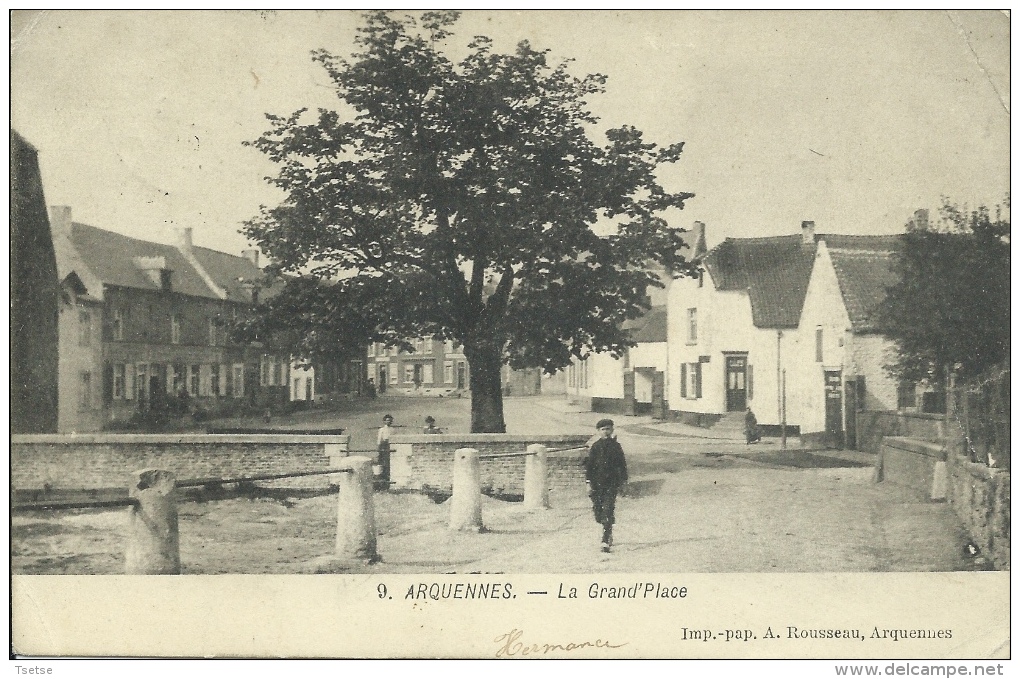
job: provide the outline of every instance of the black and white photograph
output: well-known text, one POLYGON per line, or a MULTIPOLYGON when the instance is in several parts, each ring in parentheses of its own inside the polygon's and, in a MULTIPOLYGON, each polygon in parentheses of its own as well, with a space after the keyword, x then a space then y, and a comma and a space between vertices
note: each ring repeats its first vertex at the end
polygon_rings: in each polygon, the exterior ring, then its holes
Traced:
POLYGON ((1010 12, 997 10, 439 10, 17 10, 10 12, 10 484, 11 658, 111 657, 833 660, 817 672, 902 673, 892 661, 970 662, 969 675, 1010 659, 1010 12))

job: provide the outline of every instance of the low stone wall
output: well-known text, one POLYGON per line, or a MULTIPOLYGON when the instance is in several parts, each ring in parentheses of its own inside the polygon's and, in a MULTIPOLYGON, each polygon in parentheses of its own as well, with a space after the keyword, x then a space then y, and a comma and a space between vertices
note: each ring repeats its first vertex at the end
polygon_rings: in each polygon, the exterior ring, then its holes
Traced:
MULTIPOLYGON (((419 489, 427 488, 451 492, 454 452, 460 448, 476 448, 483 457, 488 454, 524 452, 529 444, 541 444, 552 450, 584 446, 592 435, 443 434, 392 436, 391 441, 391 479, 394 488, 419 489)), ((481 486, 499 494, 522 495, 524 491, 524 456, 481 460, 481 486)), ((577 493, 584 493, 584 470, 582 464, 586 449, 548 453, 548 477, 550 490, 577 493)))
POLYGON ((948 459, 949 475, 949 498, 954 510, 964 524, 974 542, 998 570, 1010 570, 1010 471, 992 468, 984 464, 972 462, 963 454, 950 454, 948 459))
POLYGON ((945 500, 947 491, 946 451, 944 444, 912 438, 887 436, 883 438, 879 451, 876 470, 877 480, 894 483, 912 488, 932 500, 945 500))
POLYGON ((878 454, 883 437, 906 437, 931 441, 944 441, 947 434, 945 430, 945 419, 943 415, 914 412, 882 411, 864 411, 856 413, 857 450, 878 454))
MULTIPOLYGON (((172 471, 178 479, 225 478, 318 470, 341 464, 348 453, 349 436, 265 435, 187 435, 98 434, 94 435, 20 435, 11 437, 11 489, 17 491, 52 490, 84 490, 126 488, 132 473, 140 469, 155 468, 172 471)), ((258 483, 277 487, 316 488, 329 486, 330 478, 325 475, 284 479, 258 483)))

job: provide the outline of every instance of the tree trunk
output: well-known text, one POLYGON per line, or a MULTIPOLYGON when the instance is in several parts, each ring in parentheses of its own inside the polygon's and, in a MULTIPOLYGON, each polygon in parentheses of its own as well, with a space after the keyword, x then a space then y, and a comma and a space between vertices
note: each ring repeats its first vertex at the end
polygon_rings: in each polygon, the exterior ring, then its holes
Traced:
POLYGON ((469 362, 471 398, 471 433, 505 433, 506 429, 504 417, 501 384, 501 351, 489 345, 471 347, 465 344, 465 355, 469 362))

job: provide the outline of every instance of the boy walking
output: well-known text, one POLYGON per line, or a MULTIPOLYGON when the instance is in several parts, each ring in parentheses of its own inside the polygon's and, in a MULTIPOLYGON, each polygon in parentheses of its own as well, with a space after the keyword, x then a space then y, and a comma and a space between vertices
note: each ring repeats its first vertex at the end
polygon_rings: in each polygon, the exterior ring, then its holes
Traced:
POLYGON ((614 424, 611 419, 602 419, 596 425, 599 437, 592 445, 585 463, 585 471, 596 522, 603 526, 602 551, 609 552, 612 544, 612 532, 615 521, 615 505, 617 493, 628 479, 625 457, 621 446, 613 436, 614 424))

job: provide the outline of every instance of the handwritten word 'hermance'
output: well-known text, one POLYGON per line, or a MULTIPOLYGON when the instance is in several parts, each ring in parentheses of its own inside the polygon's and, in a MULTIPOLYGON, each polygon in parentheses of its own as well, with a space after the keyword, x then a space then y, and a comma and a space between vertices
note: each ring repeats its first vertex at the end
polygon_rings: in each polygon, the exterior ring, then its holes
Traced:
POLYGON ((563 643, 536 643, 519 641, 525 632, 514 628, 509 632, 496 637, 493 641, 500 645, 495 654, 496 658, 545 654, 558 651, 568 652, 591 648, 607 648, 614 649, 627 645, 626 643, 614 644, 606 640, 599 639, 563 643))

